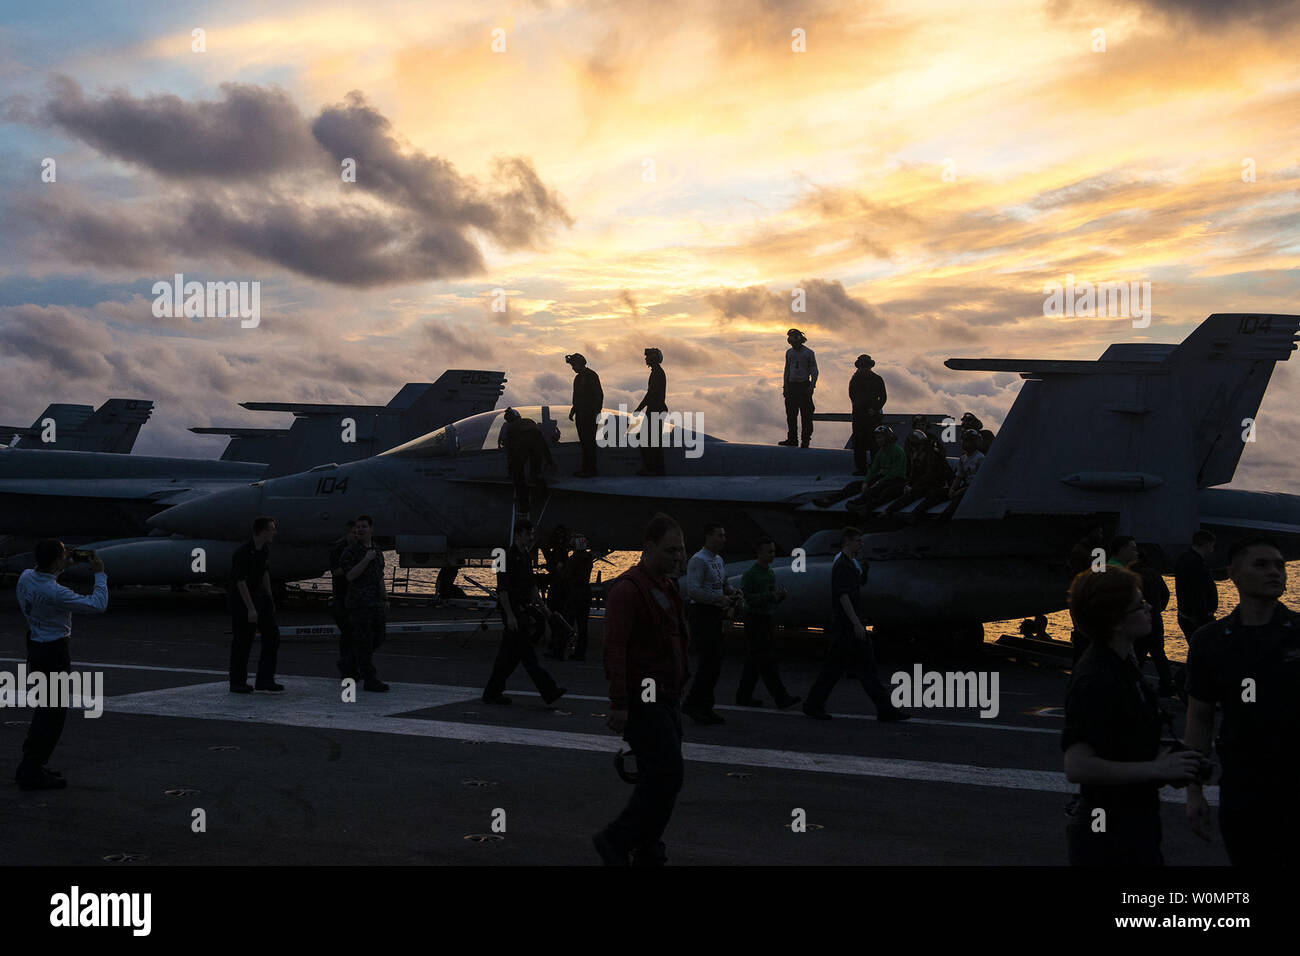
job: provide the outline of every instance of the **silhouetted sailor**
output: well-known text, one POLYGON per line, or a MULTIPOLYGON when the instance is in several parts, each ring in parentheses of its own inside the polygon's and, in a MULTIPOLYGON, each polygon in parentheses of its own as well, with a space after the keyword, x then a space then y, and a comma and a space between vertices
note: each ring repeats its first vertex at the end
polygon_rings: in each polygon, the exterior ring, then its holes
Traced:
POLYGON ((973 430, 965 430, 961 436, 962 451, 956 473, 948 488, 949 505, 944 512, 945 517, 951 515, 956 509, 985 459, 985 455, 979 449, 979 434, 973 430))
POLYGON ((345 572, 340 565, 343 553, 356 541, 355 520, 351 519, 346 522, 344 536, 336 543, 330 554, 332 596, 330 600, 330 613, 339 631, 339 656, 337 664, 342 679, 357 678, 354 668, 350 638, 350 626, 346 604, 348 581, 345 572))
POLYGON ((1139 549, 1137 560, 1128 568, 1141 577, 1143 594, 1152 610, 1152 624, 1149 633, 1134 640, 1134 654, 1140 672, 1143 668, 1147 655, 1151 657, 1158 676, 1157 694, 1170 695, 1174 690, 1170 663, 1165 652, 1165 635, 1163 614, 1170 601, 1170 591, 1162 576, 1148 561, 1143 551, 1139 549))
POLYGON ((946 499, 949 486, 953 479, 953 472, 936 441, 923 430, 917 429, 909 434, 907 455, 909 476, 899 497, 887 506, 886 513, 894 513, 915 502, 920 502, 913 513, 918 515, 922 514, 930 507, 946 499))
POLYGON ((960 421, 960 427, 964 430, 975 430, 980 437, 980 450, 987 455, 994 439, 993 432, 985 428, 981 420, 971 412, 965 412, 960 421))
POLYGON ((855 475, 866 476, 868 466, 868 456, 875 447, 874 430, 882 424, 883 408, 887 400, 886 388, 881 376, 873 371, 875 363, 869 354, 861 354, 855 362, 856 371, 850 379, 849 391, 852 413, 852 436, 854 452, 855 475))
POLYGON ((775 553, 775 544, 769 536, 758 538, 755 549, 756 561, 742 576, 741 589, 744 601, 744 633, 748 652, 737 691, 736 702, 738 706, 761 706, 761 701, 753 696, 760 675, 777 708, 785 709, 801 701, 800 697, 789 694, 780 676, 775 651, 775 627, 772 609, 788 595, 784 588, 777 588, 775 575, 771 568, 775 553))
POLYGON ((847 503, 846 508, 857 511, 865 511, 894 498, 901 493, 906 482, 907 466, 906 457, 892 429, 886 425, 880 425, 875 431, 877 449, 872 458, 862 493, 847 503))
POLYGON ((254 633, 261 633, 261 645, 255 687, 259 691, 279 692, 285 690, 275 679, 280 634, 277 626, 269 570, 270 547, 276 533, 275 520, 266 516, 258 516, 253 523, 253 537, 233 552, 229 597, 232 615, 232 643, 229 674, 230 691, 237 693, 251 693, 255 688, 248 685, 247 669, 254 633))
POLYGON ((651 368, 645 396, 634 411, 647 413, 647 420, 642 430, 642 453, 643 467, 637 474, 644 475, 663 475, 665 471, 664 464, 662 419, 651 418, 655 413, 662 414, 667 412, 666 397, 666 376, 662 368, 663 356, 659 348, 645 348, 645 364, 651 368), (653 447, 647 447, 647 442, 653 442, 653 447))
MULTIPOLYGON (((47 688, 56 686, 55 675, 72 673, 70 654, 71 616, 73 612, 102 613, 108 604, 107 578, 102 560, 92 555, 89 566, 94 575, 94 589, 90 595, 81 595, 59 584, 56 577, 72 563, 73 554, 57 539, 40 539, 35 545, 36 568, 22 571, 15 589, 16 600, 28 624, 26 640, 28 682, 42 674, 47 688)), ((68 701, 46 698, 34 711, 14 780, 22 790, 64 789, 67 783, 62 774, 45 767, 59 741, 65 725, 68 701)), ((27 687, 20 687, 18 693, 26 695, 27 687)))
POLYGON ((549 707, 566 692, 538 662, 534 646, 538 639, 549 640, 551 636, 549 622, 536 585, 532 563, 534 525, 526 519, 515 522, 514 541, 507 555, 504 572, 498 573, 497 596, 505 628, 492 671, 482 696, 483 703, 507 705, 513 701, 503 694, 507 680, 521 663, 537 688, 545 704, 549 707))
POLYGON ((876 708, 877 720, 885 722, 907 720, 911 715, 893 705, 877 673, 872 640, 865 628, 861 592, 868 575, 867 562, 858 560, 862 538, 862 532, 852 526, 842 529, 839 551, 832 564, 830 596, 832 607, 832 622, 828 632, 829 643, 824 664, 809 692, 803 707, 804 715, 819 720, 832 719, 824 708, 830 693, 847 668, 851 668, 857 675, 876 708))
POLYGON ((582 450, 582 467, 574 476, 581 477, 592 477, 597 474, 596 449, 597 419, 603 408, 603 391, 598 375, 588 367, 584 356, 578 353, 565 356, 565 361, 570 364, 575 373, 572 402, 569 418, 575 422, 582 450))
POLYGON ((386 640, 387 596, 384 575, 385 560, 382 549, 373 541, 373 519, 368 515, 360 515, 355 520, 356 540, 344 551, 339 564, 348 582, 346 602, 350 625, 351 673, 361 680, 363 689, 373 692, 387 692, 390 686, 378 679, 372 653, 386 640))
POLYGON ((573 550, 564 568, 565 588, 565 602, 564 615, 575 631, 575 641, 570 661, 584 661, 587 649, 590 612, 593 598, 591 579, 594 561, 585 535, 578 531, 571 541, 573 550))
POLYGON ((723 632, 728 611, 736 605, 741 595, 728 584, 721 552, 725 546, 726 532, 720 524, 712 523, 705 526, 704 545, 687 563, 686 589, 689 600, 688 616, 692 649, 698 654, 698 670, 682 708, 683 712, 700 724, 722 724, 726 721, 714 711, 716 685, 720 676, 723 656, 723 632))
POLYGON ((508 472, 514 484, 516 512, 527 514, 530 508, 529 483, 544 488, 543 470, 554 463, 548 443, 543 436, 537 423, 529 419, 524 419, 516 409, 508 408, 504 414, 505 421, 502 431, 502 442, 506 451, 508 472))
MULTIPOLYGON (((1219 825, 1231 863, 1280 870, 1293 865, 1300 854, 1300 821, 1294 801, 1300 782, 1297 742, 1300 738, 1300 615, 1280 602, 1287 585, 1287 565, 1275 541, 1261 536, 1236 542, 1228 554, 1228 571, 1240 599, 1237 608, 1223 619, 1206 624, 1191 638, 1187 663, 1188 708, 1185 738, 1187 744, 1208 755, 1213 737, 1216 704, 1224 711, 1216 748, 1224 768, 1220 785, 1219 825)), ((1208 840, 1210 812, 1199 783, 1188 789, 1187 816, 1196 835, 1208 840)))
POLYGON ((1218 608, 1219 597, 1217 585, 1207 563, 1215 548, 1216 538, 1210 531, 1198 530, 1193 536, 1191 546, 1177 560, 1175 567, 1175 593, 1177 604, 1177 617, 1180 628, 1190 645, 1191 636, 1202 627, 1213 621, 1218 608))
POLYGON ((805 346, 806 336, 797 329, 790 329, 786 335, 790 346, 786 352, 783 376, 783 388, 788 430, 787 440, 778 443, 779 445, 809 447, 813 428, 813 415, 815 411, 813 397, 818 377, 818 371, 814 352, 805 346), (799 418, 802 414, 801 437, 795 437, 800 425, 799 418))
POLYGON ((621 733, 636 757, 638 779, 629 802, 618 818, 592 838, 605 865, 661 865, 667 860, 662 838, 683 783, 684 771, 681 747, 683 733, 679 704, 688 678, 687 627, 675 578, 685 553, 682 531, 671 517, 657 513, 647 527, 640 562, 612 582, 607 595, 604 634, 604 663, 609 686, 610 708, 607 723, 612 731, 621 733))

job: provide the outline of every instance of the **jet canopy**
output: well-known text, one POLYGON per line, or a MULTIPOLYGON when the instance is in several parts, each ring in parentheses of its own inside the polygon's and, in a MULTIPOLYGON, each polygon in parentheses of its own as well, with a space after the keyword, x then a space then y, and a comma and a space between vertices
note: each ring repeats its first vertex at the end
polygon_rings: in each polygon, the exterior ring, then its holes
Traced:
MULTIPOLYGON (((470 416, 387 451, 382 454, 407 458, 427 458, 446 457, 469 452, 493 451, 504 447, 505 408, 470 416)), ((537 422, 543 434, 553 445, 578 443, 579 439, 575 423, 567 418, 569 406, 513 406, 523 418, 537 422)), ((598 422, 608 415, 610 421, 606 428, 610 434, 637 432, 647 424, 643 415, 604 409, 598 422)), ((665 445, 669 444, 671 434, 682 426, 668 419, 663 426, 665 445)), ((703 434, 704 440, 717 440, 703 434)))

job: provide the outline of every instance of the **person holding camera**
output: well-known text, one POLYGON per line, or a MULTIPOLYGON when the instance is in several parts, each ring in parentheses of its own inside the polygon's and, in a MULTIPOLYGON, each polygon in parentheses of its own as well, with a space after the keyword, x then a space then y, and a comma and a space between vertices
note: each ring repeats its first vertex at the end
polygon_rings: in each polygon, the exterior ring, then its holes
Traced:
POLYGON ((254 518, 252 538, 234 551, 232 558, 231 584, 232 642, 229 674, 230 692, 235 693, 253 693, 254 687, 248 684, 248 663, 254 634, 260 632, 262 641, 255 686, 258 691, 282 692, 285 688, 275 681, 280 636, 276 620, 268 565, 271 545, 276 533, 275 519, 265 516, 254 518))
POLYGON ((382 549, 373 541, 373 519, 368 515, 360 515, 355 520, 355 540, 342 554, 338 564, 348 583, 345 604, 348 616, 350 658, 346 666, 347 673, 361 679, 363 689, 372 692, 387 692, 390 686, 378 678, 372 655, 386 639, 387 595, 384 579, 385 560, 382 549))
MULTIPOLYGON (((69 552, 60 540, 42 539, 35 543, 36 568, 22 571, 16 586, 17 602, 27 622, 27 672, 29 683, 39 674, 44 676, 47 688, 55 686, 53 675, 72 671, 70 653, 71 613, 76 612, 103 613, 108 603, 107 579, 103 562, 91 552, 69 552), (87 560, 94 575, 94 587, 91 595, 81 595, 59 584, 56 577, 75 561, 87 560)), ((22 756, 14 780, 22 790, 61 789, 68 785, 62 774, 45 767, 61 737, 66 721, 66 701, 45 700, 35 710, 22 750, 22 756)))
POLYGON ((1161 745, 1161 714, 1154 691, 1141 677, 1133 650, 1134 641, 1151 632, 1151 607, 1142 595, 1140 577, 1120 566, 1108 566, 1102 571, 1084 571, 1074 578, 1069 593, 1069 607, 1076 627, 1086 634, 1090 643, 1077 662, 1067 689, 1062 746, 1066 778, 1081 787, 1067 826, 1068 862, 1076 866, 1162 866, 1159 789, 1163 786, 1183 787, 1200 779, 1207 768, 1196 751, 1161 745))
MULTIPOLYGON (((1229 575, 1239 594, 1239 605, 1223 619, 1202 626, 1191 640, 1187 663, 1188 712, 1185 738, 1187 744, 1208 755, 1211 747, 1216 706, 1222 706, 1223 716, 1217 748, 1223 769, 1220 791, 1219 826, 1232 865, 1291 865, 1300 853, 1300 824, 1293 804, 1300 780, 1295 744, 1300 734, 1300 615, 1280 602, 1288 581, 1283 553, 1272 539, 1254 536, 1235 543, 1228 553, 1229 575)), ((1210 811, 1200 785, 1190 786, 1186 812, 1194 834, 1208 841, 1210 811)))
POLYGON ((566 692, 539 663, 534 646, 537 640, 549 640, 551 635, 549 616, 537 589, 532 563, 536 528, 530 520, 520 519, 514 525, 514 540, 506 558, 505 569, 497 574, 497 595, 504 627, 503 637, 488 682, 481 699, 485 704, 508 705, 513 700, 503 694, 506 682, 521 663, 539 691, 545 704, 550 707, 566 692))
POLYGON ((723 631, 727 615, 739 604, 740 594, 727 583, 724 563, 721 552, 726 542, 726 532, 721 524, 711 523, 705 526, 704 546, 688 560, 686 579, 686 594, 689 599, 688 619, 692 648, 698 653, 698 671, 681 710, 699 724, 722 724, 726 721, 714 711, 716 685, 721 673, 723 653, 723 631))

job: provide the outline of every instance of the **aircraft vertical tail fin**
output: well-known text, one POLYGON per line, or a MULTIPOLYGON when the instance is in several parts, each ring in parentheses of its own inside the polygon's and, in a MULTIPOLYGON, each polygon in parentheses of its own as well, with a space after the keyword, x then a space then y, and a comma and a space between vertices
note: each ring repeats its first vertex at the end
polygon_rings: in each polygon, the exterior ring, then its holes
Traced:
POLYGON ((390 448, 472 415, 494 409, 504 390, 506 380, 505 373, 500 371, 451 369, 445 372, 431 385, 405 385, 388 405, 388 409, 400 409, 401 421, 401 437, 390 448))
POLYGON ((948 360, 947 367, 960 370, 1017 371, 1026 379, 984 463, 955 514, 956 518, 997 519, 1013 513, 1056 514, 1114 514, 1122 534, 1139 529, 1147 541, 1185 542, 1196 527, 1198 489, 1231 480, 1242 451, 1242 420, 1255 415, 1276 362, 1289 358, 1300 323, 1300 316, 1218 314, 1210 316, 1179 346, 1138 343, 1113 345, 1097 361, 948 360))
POLYGON ((10 434, 18 434, 15 448, 85 451, 130 454, 141 427, 150 418, 154 405, 151 400, 109 399, 97 410, 89 405, 57 403, 48 405, 29 428, 3 429, 10 434))

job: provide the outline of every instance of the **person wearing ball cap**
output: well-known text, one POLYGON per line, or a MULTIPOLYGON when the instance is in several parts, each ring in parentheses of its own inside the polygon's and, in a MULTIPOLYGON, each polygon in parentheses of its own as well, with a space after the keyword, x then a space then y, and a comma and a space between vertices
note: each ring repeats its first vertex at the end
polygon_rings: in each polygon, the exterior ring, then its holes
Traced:
POLYGON ((569 418, 575 422, 582 450, 582 465, 575 477, 593 477, 597 474, 596 461, 596 447, 597 419, 603 407, 603 391, 598 375, 588 367, 585 357, 580 352, 564 356, 575 372, 572 402, 569 418))
POLYGON ((813 415, 815 411, 812 397, 819 377, 814 352, 805 345, 806 337, 799 329, 788 329, 787 337, 790 347, 786 352, 783 385, 788 431, 787 439, 777 444, 785 446, 809 448, 813 427, 813 415), (797 439, 796 435, 800 415, 802 415, 802 429, 797 439))
POLYGON ((874 432, 882 423, 883 407, 887 400, 887 393, 882 377, 873 371, 875 363, 870 355, 863 353, 855 362, 855 371, 848 386, 852 412, 852 427, 855 475, 866 476, 868 466, 868 456, 874 447, 874 432))

